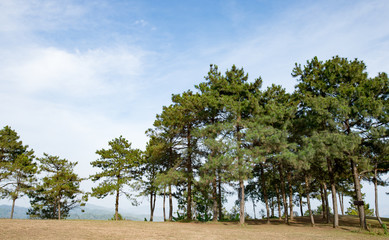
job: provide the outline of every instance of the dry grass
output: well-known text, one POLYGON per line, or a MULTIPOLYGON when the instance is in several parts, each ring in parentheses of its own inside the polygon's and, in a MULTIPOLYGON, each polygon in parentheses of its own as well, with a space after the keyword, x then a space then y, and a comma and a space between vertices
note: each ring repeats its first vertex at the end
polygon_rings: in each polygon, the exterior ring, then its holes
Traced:
MULTIPOLYGON (((341 217, 341 222, 342 226, 338 229, 333 229, 330 224, 324 224, 320 223, 315 227, 310 227, 307 218, 298 218, 288 226, 277 220, 272 220, 272 224, 266 224, 262 221, 248 221, 247 225, 241 226, 236 223, 225 222, 213 223, 167 223, 159 222, 154 223, 146 222, 121 221, 117 222, 113 221, 83 220, 16 220, 0 219, 0 239, 221 239, 225 240, 232 239, 354 239, 389 239, 385 236, 373 235, 370 233, 360 232, 358 226, 358 219, 351 217, 341 217)), ((376 232, 381 230, 373 229, 376 232)), ((320 221, 319 217, 316 221, 320 221)))

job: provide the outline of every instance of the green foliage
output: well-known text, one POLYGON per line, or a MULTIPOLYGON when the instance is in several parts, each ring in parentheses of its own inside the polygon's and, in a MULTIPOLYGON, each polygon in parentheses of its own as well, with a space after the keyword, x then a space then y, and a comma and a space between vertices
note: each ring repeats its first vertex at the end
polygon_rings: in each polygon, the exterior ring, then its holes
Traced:
POLYGON ((139 166, 143 163, 143 157, 142 152, 138 149, 131 149, 131 143, 121 136, 114 139, 108 143, 110 147, 109 149, 105 149, 97 150, 96 153, 101 156, 98 160, 90 162, 92 166, 100 168, 102 171, 90 176, 90 178, 93 182, 99 181, 98 186, 92 188, 91 196, 98 198, 104 198, 109 195, 116 195, 115 206, 115 214, 117 215, 116 220, 118 220, 119 196, 124 193, 128 199, 130 199, 133 205, 138 204, 135 198, 124 188, 127 186, 136 187, 135 182, 134 181, 140 178, 139 166))
POLYGON ((125 217, 124 219, 120 213, 117 214, 118 215, 118 219, 116 219, 116 214, 113 215, 113 217, 107 220, 120 220, 118 221, 122 220, 126 220, 125 217))
MULTIPOLYGON (((345 213, 348 215, 354 215, 358 216, 359 215, 358 210, 358 209, 355 205, 350 202, 350 207, 348 208, 347 209, 345 213)), ((364 208, 366 216, 374 216, 374 209, 370 209, 370 207, 369 203, 365 203, 364 206, 364 208)))
POLYGON ((212 220, 213 215, 212 212, 212 205, 213 203, 211 195, 211 189, 210 185, 199 185, 194 188, 193 200, 196 214, 196 219, 199 221, 204 222, 212 220))
POLYGON ((173 221, 177 222, 184 221, 186 218, 187 220, 187 215, 186 213, 182 214, 179 213, 179 211, 177 211, 177 217, 174 217, 173 215, 173 221))
MULTIPOLYGON (((0 193, 2 197, 6 197, 14 201, 12 208, 14 208, 15 200, 25 195, 32 187, 33 182, 36 181, 37 165, 34 161, 34 154, 33 150, 28 150, 28 146, 24 146, 20 140, 16 132, 6 125, 0 132, 0 193)), ((13 210, 10 217, 13 218, 13 210)))
MULTIPOLYGON (((164 107, 154 123, 154 129, 147 131, 151 138, 147 147, 146 162, 144 169, 145 176, 141 183, 144 195, 157 191, 159 186, 175 186, 174 194, 183 213, 178 215, 178 219, 186 217, 191 220, 191 210, 194 209, 199 220, 204 221, 214 214, 213 209, 215 201, 222 210, 221 201, 226 195, 221 185, 239 181, 240 196, 246 193, 254 200, 271 201, 273 209, 276 197, 284 198, 286 191, 292 196, 297 190, 301 196, 319 195, 324 183, 347 195, 360 195, 360 189, 353 194, 351 188, 353 184, 357 187, 362 177, 372 180, 372 170, 376 170, 379 185, 384 183, 378 176, 386 171, 388 159, 389 82, 386 73, 380 73, 374 78, 368 78, 365 63, 356 59, 351 61, 337 56, 324 62, 314 58, 303 67, 297 64, 292 74, 299 82, 294 93, 289 94, 280 86, 273 85, 262 92, 260 88, 263 81, 259 78, 249 82, 245 71, 234 66, 223 74, 213 65, 202 83, 195 86, 198 92, 187 91, 181 94, 173 94, 171 106, 164 107), (300 183, 305 182, 305 176, 310 187, 302 188, 300 183), (263 174, 259 174, 259 169, 263 169, 263 174), (250 183, 245 186, 246 179, 250 183)), ((237 212, 227 216, 233 220, 237 212)), ((286 207, 284 203, 280 202, 275 204, 286 207)), ((317 209, 314 213, 318 214, 323 210, 317 209)))
POLYGON ((109 195, 112 195, 118 192, 123 193, 129 198, 131 199, 131 195, 123 190, 124 186, 130 185, 131 181, 139 177, 139 167, 143 160, 141 151, 137 149, 132 149, 131 144, 121 136, 109 142, 110 149, 105 149, 97 150, 96 153, 100 155, 100 159, 91 162, 91 166, 101 168, 101 172, 95 174, 90 176, 93 182, 100 181, 97 187, 93 187, 91 196, 99 198, 104 198, 109 195))
POLYGON ((33 189, 29 191, 28 195, 30 199, 31 208, 29 209, 27 213, 32 218, 52 219, 59 218, 57 219, 68 218, 70 210, 80 205, 82 201, 78 196, 83 193, 80 189, 80 182, 83 180, 77 176, 73 171, 78 162, 70 162, 65 159, 61 159, 57 156, 52 156, 45 153, 43 158, 38 158, 39 162, 39 172, 46 174, 41 181, 36 184, 33 189))
POLYGON ((382 226, 383 230, 384 228, 384 233, 385 235, 389 235, 388 228, 387 230, 387 225, 383 223, 382 226))
MULTIPOLYGON (((315 215, 319 215, 323 214, 323 205, 320 205, 316 208, 318 209, 312 210, 312 214, 315 215)), ((304 212, 304 216, 309 216, 309 210, 307 210, 304 212)), ((327 206, 329 207, 329 212, 331 212, 331 210, 332 212, 331 207, 327 206)))

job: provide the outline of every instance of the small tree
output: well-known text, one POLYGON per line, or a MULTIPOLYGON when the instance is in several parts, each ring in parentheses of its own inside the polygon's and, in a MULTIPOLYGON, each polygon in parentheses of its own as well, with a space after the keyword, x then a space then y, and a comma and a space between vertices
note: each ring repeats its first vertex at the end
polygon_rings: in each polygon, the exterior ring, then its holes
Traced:
POLYGON ((96 153, 101 156, 98 160, 91 162, 91 165, 102 169, 102 171, 89 177, 95 182, 101 180, 102 180, 96 188, 92 188, 92 194, 91 196, 99 198, 104 198, 109 195, 116 195, 115 208, 115 220, 119 219, 118 213, 119 201, 119 196, 123 193, 130 199, 132 199, 130 194, 124 191, 124 186, 131 185, 131 181, 138 177, 138 168, 142 162, 142 152, 138 149, 131 149, 131 143, 121 136, 109 142, 110 149, 105 149, 97 150, 96 153))
MULTIPOLYGON (((352 201, 351 199, 349 203, 351 207, 347 208, 346 213, 348 215, 353 215, 358 216, 359 213, 358 210, 357 206, 354 205, 352 201)), ((367 203, 363 205, 366 216, 374 216, 374 209, 370 209, 370 207, 369 203, 367 203)))
POLYGON ((44 219, 53 219, 58 218, 58 220, 68 217, 70 210, 80 205, 81 199, 76 197, 82 193, 80 189, 80 182, 83 180, 74 173, 74 168, 77 164, 77 162, 70 162, 65 159, 61 159, 57 156, 51 156, 45 153, 43 158, 38 158, 40 163, 39 172, 48 174, 34 187, 34 189, 29 191, 28 195, 30 198, 31 207, 27 213, 31 217, 36 217, 44 219))

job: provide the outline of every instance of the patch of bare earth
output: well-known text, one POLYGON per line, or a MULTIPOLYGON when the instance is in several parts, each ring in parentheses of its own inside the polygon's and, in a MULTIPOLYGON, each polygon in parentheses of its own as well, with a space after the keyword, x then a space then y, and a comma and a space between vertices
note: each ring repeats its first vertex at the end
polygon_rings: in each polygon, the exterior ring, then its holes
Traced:
MULTIPOLYGON (((355 224, 352 220, 350 226, 342 226, 337 229, 333 229, 330 224, 323 224, 319 223, 316 227, 310 227, 307 223, 305 218, 298 218, 290 225, 286 225, 277 220, 272 220, 272 224, 266 224, 262 221, 248 221, 248 225, 242 226, 235 223, 222 222, 216 223, 197 223, 145 222, 123 221, 71 220, 18 220, 0 219, 0 239, 220 239, 224 240, 233 239, 339 239, 384 239, 387 237, 358 232, 358 227, 352 226, 355 224)), ((347 219, 343 219, 344 223, 348 223, 347 219)))

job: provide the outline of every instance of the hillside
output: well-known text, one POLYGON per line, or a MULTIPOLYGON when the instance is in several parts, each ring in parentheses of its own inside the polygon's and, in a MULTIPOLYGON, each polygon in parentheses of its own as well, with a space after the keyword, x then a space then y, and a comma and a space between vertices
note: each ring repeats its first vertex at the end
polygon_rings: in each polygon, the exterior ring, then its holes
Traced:
POLYGON ((61 221, 45 220, 16 220, 0 219, 0 224, 2 227, 0 231, 0 239, 92 239, 185 239, 220 239, 224 240, 235 239, 329 239, 347 239, 351 240, 382 239, 387 239, 386 237, 378 234, 382 234, 381 229, 373 229, 371 233, 361 231, 354 223, 357 218, 346 218, 342 219, 343 223, 347 222, 348 224, 337 229, 333 229, 331 225, 318 223, 316 227, 310 227, 307 219, 298 217, 296 222, 286 225, 278 220, 272 220, 270 224, 266 224, 265 221, 248 221, 246 225, 242 226, 235 222, 201 223, 195 222, 191 223, 161 222, 154 223, 148 222, 120 221, 65 220, 61 221))

